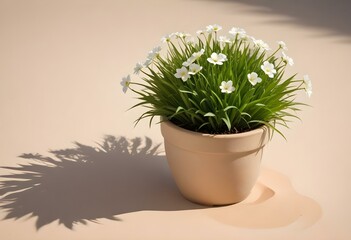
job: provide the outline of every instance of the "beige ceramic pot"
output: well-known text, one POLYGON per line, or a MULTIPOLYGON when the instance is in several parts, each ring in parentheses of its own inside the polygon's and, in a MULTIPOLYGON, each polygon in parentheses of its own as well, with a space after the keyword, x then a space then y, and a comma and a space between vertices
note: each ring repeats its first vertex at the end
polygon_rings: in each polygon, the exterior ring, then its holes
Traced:
POLYGON ((237 134, 215 135, 198 133, 183 129, 168 121, 161 122, 161 130, 164 140, 166 155, 171 171, 177 185, 184 197, 191 201, 206 205, 224 205, 236 203, 242 201, 248 196, 258 177, 263 149, 269 138, 269 130, 265 127, 260 128, 252 131, 237 134))

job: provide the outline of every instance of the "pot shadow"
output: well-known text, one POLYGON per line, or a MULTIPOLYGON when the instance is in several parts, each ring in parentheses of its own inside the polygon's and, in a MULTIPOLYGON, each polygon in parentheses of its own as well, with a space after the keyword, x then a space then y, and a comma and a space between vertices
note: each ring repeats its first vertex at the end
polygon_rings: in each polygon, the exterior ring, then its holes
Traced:
POLYGON ((49 151, 54 157, 49 157, 38 154, 23 154, 19 157, 29 160, 24 164, 14 167, 4 167, 5 169, 12 170, 12 174, 0 176, 6 180, 0 181, 0 208, 8 212, 4 219, 18 219, 26 216, 37 217, 36 224, 37 229, 56 221, 70 229, 77 223, 86 224, 91 221, 97 223, 99 218, 104 218, 121 221, 123 220, 115 215, 145 210, 154 210, 171 211, 203 208, 203 207, 185 200, 179 193, 172 179, 168 169, 165 157, 158 154, 159 145, 154 146, 150 138, 136 138, 129 140, 123 137, 106 136, 101 144, 94 147, 76 143, 74 148, 49 151))
POLYGON ((289 225, 294 228, 300 229, 304 229, 316 223, 322 217, 322 210, 319 204, 314 200, 306 196, 301 195, 295 191, 289 179, 281 173, 267 169, 262 169, 261 174, 256 184, 247 199, 237 204, 204 210, 210 217, 224 224, 231 225, 236 227, 256 229, 285 227, 289 225))

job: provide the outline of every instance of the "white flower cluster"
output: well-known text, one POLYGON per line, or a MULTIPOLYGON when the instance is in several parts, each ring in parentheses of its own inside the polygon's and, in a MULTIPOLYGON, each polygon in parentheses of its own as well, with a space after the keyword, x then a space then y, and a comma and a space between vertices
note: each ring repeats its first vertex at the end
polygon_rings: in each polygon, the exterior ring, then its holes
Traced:
MULTIPOLYGON (((200 65, 193 63, 204 54, 205 50, 201 48, 201 51, 193 53, 191 57, 184 62, 183 63, 181 68, 176 69, 175 77, 182 79, 185 83, 190 77, 190 75, 194 75, 202 69, 200 65), (185 68, 189 66, 189 70, 185 68)), ((232 37, 220 36, 218 41, 225 43, 230 43, 237 38, 242 39, 249 39, 249 38, 244 29, 238 28, 233 28, 228 32, 232 37)), ((224 62, 228 60, 226 55, 222 53, 213 52, 207 60, 210 63, 216 65, 223 65, 224 62)), ((272 63, 265 61, 261 67, 262 71, 272 79, 277 72, 272 63)), ((222 93, 231 93, 235 90, 232 79, 226 81, 222 81, 219 87, 222 93)), ((256 72, 252 72, 247 75, 248 80, 253 86, 262 81, 256 72)), ((268 45, 261 40, 256 40, 252 38, 255 45, 256 46, 266 51, 270 49, 268 45)), ((206 32, 211 33, 216 32, 222 29, 222 27, 218 25, 210 25, 206 27, 206 32)), ((203 34, 204 31, 200 30, 196 33, 203 34)))
MULTIPOLYGON (((286 55, 287 54, 283 51, 282 50, 282 55, 281 57, 283 62, 285 62, 285 63, 290 65, 291 66, 295 65, 294 64, 294 62, 292 58, 286 55)), ((285 50, 289 50, 288 49, 285 42, 281 41, 276 42, 278 43, 279 49, 285 50)))
POLYGON ((189 65, 189 69, 183 66, 182 68, 178 69, 176 69, 176 73, 173 75, 177 78, 181 78, 184 82, 189 78, 190 78, 190 75, 194 75, 203 69, 202 68, 199 64, 193 63, 189 65))
MULTIPOLYGON (((162 49, 160 46, 156 46, 158 47, 154 47, 151 51, 149 51, 146 59, 144 62, 144 63, 139 62, 135 65, 134 70, 134 74, 138 75, 142 70, 143 68, 147 68, 155 59, 159 54, 162 49)), ((123 89, 122 89, 125 94, 127 91, 131 82, 131 78, 130 75, 127 75, 127 77, 123 77, 121 83, 123 89)))
POLYGON ((194 75, 201 71, 203 67, 195 63, 194 62, 200 58, 204 53, 204 51, 206 50, 202 49, 198 52, 195 52, 192 54, 190 58, 189 58, 184 62, 183 63, 181 68, 176 69, 176 73, 173 75, 177 78, 179 78, 183 80, 184 82, 188 80, 189 77, 190 79, 190 75, 194 75), (189 69, 185 68, 188 67, 189 69))
POLYGON ((259 51, 269 51, 270 49, 269 45, 262 40, 258 39, 260 40, 257 40, 253 37, 251 37, 253 44, 261 50, 259 51))
POLYGON ((139 74, 142 69, 145 68, 149 67, 149 66, 155 59, 159 54, 162 49, 160 46, 158 46, 149 51, 146 60, 145 59, 144 63, 139 62, 135 65, 134 70, 134 74, 139 74))
POLYGON ((244 29, 240 28, 233 27, 229 32, 230 37, 231 35, 230 39, 235 40, 235 38, 238 38, 240 40, 248 40, 249 38, 244 29))
MULTIPOLYGON (((198 35, 215 34, 216 39, 219 43, 222 51, 226 44, 232 44, 239 40, 244 42, 248 46, 253 46, 260 53, 271 50, 268 44, 262 40, 258 40, 253 37, 248 35, 244 29, 234 27, 230 29, 227 36, 217 36, 217 33, 223 28, 219 25, 215 24, 213 25, 208 25, 204 30, 200 30, 196 32, 198 35)), ((201 71, 203 67, 199 65, 197 60, 205 53, 205 49, 201 49, 200 51, 192 53, 192 54, 187 60, 183 62, 181 67, 176 69, 175 77, 180 79, 185 82, 193 75, 195 75, 201 71)), ((149 68, 152 63, 156 60, 162 48, 158 45, 149 52, 146 59, 143 63, 138 62, 134 68, 134 74, 138 74, 141 72, 146 73, 142 70, 149 68)), ((189 34, 182 32, 176 32, 163 36, 161 42, 169 44, 174 39, 179 39, 184 43, 193 46, 197 45, 196 44, 195 38, 189 34)), ((220 66, 224 64, 228 59, 226 55, 220 52, 212 52, 210 56, 206 59, 209 63, 220 66)), ((260 67, 263 72, 270 78, 274 78, 277 71, 273 63, 266 60, 260 67)), ((235 90, 232 79, 226 81, 222 81, 219 87, 222 93, 230 93, 235 90)), ((252 72, 247 75, 247 80, 254 86, 262 81, 257 72, 252 72)), ((312 84, 307 74, 303 79, 303 85, 309 98, 312 93, 312 84)), ((286 55, 285 51, 281 51, 281 62, 283 62, 287 65, 293 66, 294 62, 292 58, 286 55)), ((130 74, 129 76, 123 78, 121 84, 123 87, 123 92, 126 92, 131 82, 130 74)), ((278 41, 278 50, 274 54, 280 49, 287 51, 288 49, 284 41, 278 41)))
POLYGON ((191 43, 192 36, 190 34, 182 32, 173 32, 175 33, 168 34, 161 38, 161 42, 163 43, 167 43, 172 41, 172 39, 186 39, 186 41, 190 41, 191 43))

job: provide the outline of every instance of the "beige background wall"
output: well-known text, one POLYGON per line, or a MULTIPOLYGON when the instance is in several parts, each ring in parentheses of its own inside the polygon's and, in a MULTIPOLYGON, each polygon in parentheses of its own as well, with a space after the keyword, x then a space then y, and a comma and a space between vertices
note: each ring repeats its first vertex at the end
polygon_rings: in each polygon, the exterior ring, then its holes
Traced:
POLYGON ((0 165, 6 167, 0 169, 0 204, 0 239, 249 239, 350 239, 351 206, 350 179, 350 96, 349 56, 351 52, 350 4, 346 1, 285 1, 176 0, 123 1, 111 0, 65 0, 59 1, 47 0, 0 0, 0 165), (218 23, 228 30, 234 26, 245 28, 247 32, 273 45, 278 40, 284 40, 289 46, 288 54, 294 58, 295 64, 291 71, 310 75, 313 82, 314 92, 311 100, 302 95, 298 97, 313 106, 300 113, 303 122, 293 122, 290 130, 285 130, 288 142, 277 135, 265 150, 261 178, 249 198, 243 203, 227 207, 205 208, 188 202, 181 197, 173 182, 162 152, 162 138, 157 125, 149 129, 147 120, 134 128, 133 123, 143 109, 125 112, 135 101, 131 94, 124 95, 119 84, 122 77, 132 72, 136 62, 144 59, 148 51, 160 43, 160 38, 169 32, 183 31, 192 33, 212 23, 218 23), (159 145, 160 156, 153 155, 147 145, 159 145), (138 148, 127 154, 126 146, 138 148), (99 144, 106 143, 105 147, 96 150, 99 144), (126 143, 121 137, 133 140, 126 143))

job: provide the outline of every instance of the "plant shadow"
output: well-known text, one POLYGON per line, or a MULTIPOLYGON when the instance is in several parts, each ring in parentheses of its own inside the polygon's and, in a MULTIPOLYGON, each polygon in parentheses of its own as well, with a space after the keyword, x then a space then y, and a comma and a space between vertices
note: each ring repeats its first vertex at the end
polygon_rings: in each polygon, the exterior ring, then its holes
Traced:
POLYGON ((12 174, 0 176, 5 180, 0 182, 0 208, 7 212, 5 219, 18 219, 25 216, 37 217, 36 224, 37 229, 56 221, 70 229, 77 223, 98 222, 98 219, 104 218, 114 220, 123 221, 115 215, 145 210, 156 210, 171 211, 203 208, 203 207, 185 200, 178 191, 172 179, 168 169, 165 157, 160 155, 158 151, 160 145, 154 146, 150 138, 136 138, 129 140, 124 137, 109 136, 104 137, 103 142, 95 147, 89 146, 76 142, 75 147, 67 149, 50 151, 51 157, 34 154, 23 154, 19 157, 26 159, 27 163, 14 167, 4 167, 5 169, 12 170, 12 174))

